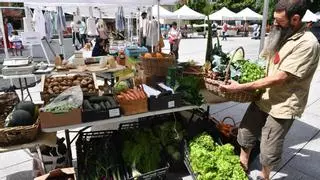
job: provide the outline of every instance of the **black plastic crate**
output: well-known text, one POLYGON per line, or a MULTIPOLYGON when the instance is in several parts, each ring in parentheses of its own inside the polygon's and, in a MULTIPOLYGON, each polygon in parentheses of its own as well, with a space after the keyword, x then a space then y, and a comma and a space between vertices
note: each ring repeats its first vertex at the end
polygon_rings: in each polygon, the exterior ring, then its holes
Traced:
POLYGON ((175 93, 177 94, 173 94, 159 97, 151 96, 148 100, 148 106, 149 110, 153 111, 160 110, 175 108, 180 107, 183 105, 182 98, 180 93, 175 93))
MULTIPOLYGON (((135 180, 133 179, 142 180, 165 180, 170 167, 169 163, 167 162, 165 166, 165 167, 148 172, 136 177, 129 177, 129 174, 131 173, 126 173, 128 174, 128 178, 125 180, 135 180)), ((151 128, 151 124, 147 121, 137 121, 139 122, 121 123, 119 126, 118 132, 121 134, 121 131, 132 130, 138 130, 139 128, 143 128, 147 127, 151 128)), ((119 140, 122 141, 122 139, 119 140)))
POLYGON ((190 156, 188 145, 187 141, 185 139, 184 144, 184 163, 187 169, 193 180, 197 180, 197 176, 193 171, 191 165, 189 156, 190 156))
MULTIPOLYGON (((120 109, 120 105, 115 101, 117 103, 117 107, 115 107, 100 111, 90 110, 83 110, 82 113, 82 122, 89 122, 103 120, 107 119, 112 118, 120 117, 121 116, 120 109)), ((112 98, 114 98, 113 96, 112 98)))
MULTIPOLYGON (((77 165, 78 179, 83 180, 89 180, 91 179, 90 174, 90 168, 96 168, 96 166, 93 166, 92 162, 96 162, 103 158, 101 154, 94 150, 99 149, 101 153, 102 152, 107 151, 111 144, 114 148, 118 149, 118 145, 114 142, 117 142, 117 138, 116 131, 112 130, 108 130, 106 131, 81 132, 80 132, 78 138, 76 142, 77 162, 77 165)), ((121 156, 118 151, 117 153, 113 154, 113 158, 115 156, 119 158, 119 164, 115 167, 119 167, 120 170, 122 175, 123 175, 123 179, 127 179, 127 175, 124 167, 123 166, 123 162, 121 158, 120 159, 121 156)))
POLYGON ((166 178, 166 176, 170 167, 170 166, 168 163, 167 166, 150 172, 143 174, 137 177, 131 177, 126 180, 165 180, 166 178))

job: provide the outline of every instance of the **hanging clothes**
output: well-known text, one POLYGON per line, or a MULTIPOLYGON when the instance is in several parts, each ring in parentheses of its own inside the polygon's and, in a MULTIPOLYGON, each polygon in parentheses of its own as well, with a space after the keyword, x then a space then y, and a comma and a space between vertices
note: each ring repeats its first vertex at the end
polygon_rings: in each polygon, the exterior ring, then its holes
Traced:
POLYGON ((87 20, 87 32, 88 36, 96 36, 98 35, 96 27, 95 18, 91 17, 90 16, 87 20))
POLYGON ((55 24, 57 32, 61 32, 65 30, 66 28, 66 21, 65 16, 64 14, 61 6, 60 6, 58 7, 57 8, 57 12, 55 20, 55 24))
POLYGON ((24 29, 24 32, 33 32, 34 30, 33 26, 32 25, 32 14, 30 8, 26 7, 26 11, 25 14, 27 16, 23 18, 23 22, 24 26, 23 25, 24 29))
POLYGON ((120 32, 125 30, 125 19, 124 15, 123 8, 121 5, 119 8, 118 6, 118 12, 116 14, 116 30, 120 32))
POLYGON ((38 32, 41 38, 45 37, 46 35, 45 23, 45 19, 41 9, 37 8, 34 10, 33 19, 35 32, 38 32))
POLYGON ((146 45, 149 46, 153 47, 154 46, 158 45, 159 39, 158 27, 158 23, 157 20, 151 20, 147 25, 147 36, 146 45))
POLYGON ((52 19, 51 13, 49 11, 45 11, 44 16, 45 20, 45 24, 46 36, 47 40, 50 42, 53 34, 53 30, 52 19))

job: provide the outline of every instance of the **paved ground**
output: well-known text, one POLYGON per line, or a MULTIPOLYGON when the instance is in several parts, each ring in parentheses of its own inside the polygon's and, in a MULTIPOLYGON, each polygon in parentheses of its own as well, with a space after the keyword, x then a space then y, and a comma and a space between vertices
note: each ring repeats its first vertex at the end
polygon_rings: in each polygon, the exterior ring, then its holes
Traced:
MULTIPOLYGON (((320 90, 320 71, 317 71, 314 77, 311 88, 307 107, 302 117, 294 121, 294 123, 286 138, 284 146, 283 158, 280 166, 273 171, 273 179, 304 180, 313 180, 320 179, 320 173, 319 169, 320 165, 320 132, 320 110, 320 96, 318 93, 318 87, 320 90)), ((25 150, 18 151, 0 154, 0 180, 10 179, 14 180, 27 179, 31 179, 32 162, 30 157, 25 150)), ((205 62, 203 58, 205 54, 206 44, 206 39, 187 39, 181 41, 180 54, 181 60, 186 61, 192 59, 200 63, 205 62)), ((221 119, 226 116, 231 116, 238 122, 241 120, 247 108, 248 104, 243 104, 231 102, 212 105, 210 113, 218 119, 221 119)), ((224 51, 230 51, 240 46, 243 46, 246 52, 247 58, 257 58, 258 55, 259 41, 246 38, 229 38, 228 41, 223 41, 222 43, 224 51)), ((251 166, 251 174, 254 180, 259 169, 258 162, 258 158, 251 166)), ((0 80, 0 86, 8 86, 8 81, 0 80)), ((70 55, 73 50, 69 47, 66 52, 70 55)), ((168 42, 166 41, 166 46, 163 50, 168 51, 168 42)), ((70 40, 66 40, 66 43, 70 45, 70 40)), ((59 132, 58 135, 63 136, 63 132, 59 132)))

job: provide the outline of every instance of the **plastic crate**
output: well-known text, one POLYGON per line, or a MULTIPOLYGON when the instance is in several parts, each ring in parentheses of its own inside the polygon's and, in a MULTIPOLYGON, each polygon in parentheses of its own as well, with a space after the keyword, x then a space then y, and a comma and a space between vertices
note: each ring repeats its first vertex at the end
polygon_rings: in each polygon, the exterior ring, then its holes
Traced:
POLYGON ((188 144, 186 140, 184 142, 184 163, 190 175, 193 180, 197 180, 197 176, 196 175, 193 171, 191 165, 189 157, 190 155, 188 147, 188 144))
MULTIPOLYGON (((125 180, 165 180, 170 167, 169 163, 166 163, 165 167, 148 172, 136 177, 129 177, 125 180)), ((140 122, 139 121, 137 122, 123 123, 119 125, 119 132, 127 130, 130 130, 137 129, 150 126, 150 125, 146 120, 144 124, 144 121, 140 122)))
MULTIPOLYGON (((78 138, 76 142, 77 162, 77 165, 78 179, 83 180, 90 180, 90 165, 87 161, 88 159, 88 155, 91 151, 95 152, 97 151, 94 151, 95 147, 99 148, 99 150, 104 151, 108 149, 109 145, 113 143, 113 145, 117 148, 118 148, 116 144, 117 140, 116 131, 114 130, 108 130, 106 131, 102 131, 84 132, 80 132, 78 138)), ((93 162, 100 160, 102 154, 96 153, 92 157, 93 153, 91 153, 90 161, 93 162)), ((123 166, 123 162, 121 157, 119 165, 122 172, 120 173, 124 176, 121 178, 126 179, 127 177, 126 172, 123 166)), ((115 154, 115 155, 120 157, 122 155, 120 154, 115 154)))

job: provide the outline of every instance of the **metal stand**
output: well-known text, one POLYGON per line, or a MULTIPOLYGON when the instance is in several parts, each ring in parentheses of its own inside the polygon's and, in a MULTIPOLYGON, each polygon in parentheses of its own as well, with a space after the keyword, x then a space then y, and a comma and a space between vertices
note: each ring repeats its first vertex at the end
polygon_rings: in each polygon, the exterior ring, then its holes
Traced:
POLYGON ((18 78, 21 92, 21 100, 24 101, 29 97, 32 103, 33 101, 28 87, 27 80, 28 79, 24 78, 23 77, 25 85, 27 87, 23 88, 22 85, 22 80, 21 80, 22 78, 18 78), (25 88, 27 91, 27 95, 28 96, 24 97, 24 93, 23 92, 25 88))

